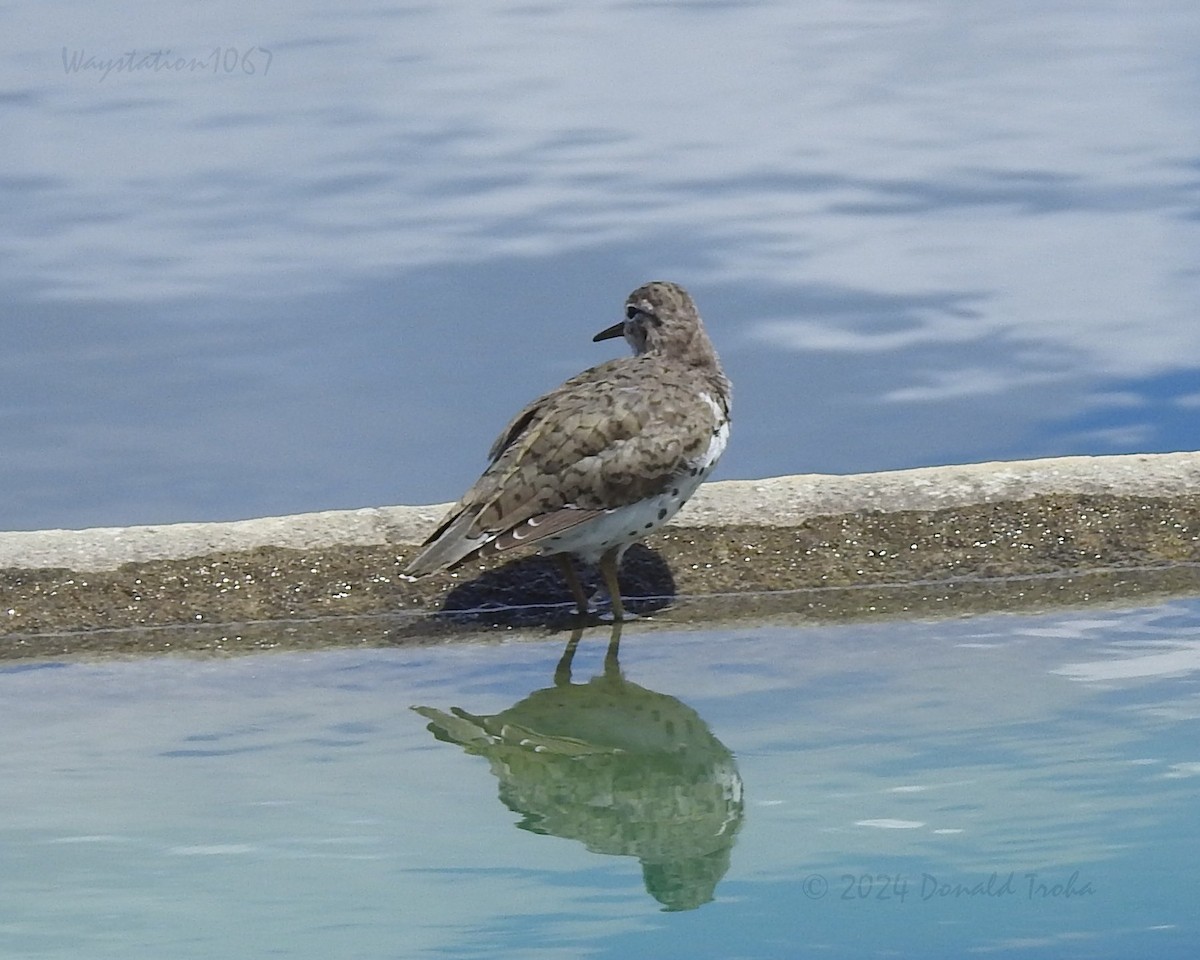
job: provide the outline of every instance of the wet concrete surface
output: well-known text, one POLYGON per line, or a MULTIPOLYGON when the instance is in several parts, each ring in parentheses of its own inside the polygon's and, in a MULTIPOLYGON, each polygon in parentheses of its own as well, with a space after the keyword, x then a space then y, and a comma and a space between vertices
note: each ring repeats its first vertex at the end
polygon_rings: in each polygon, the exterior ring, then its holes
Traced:
MULTIPOLYGON (((761 525, 672 526, 630 550, 622 570, 623 594, 649 598, 629 605, 655 623, 679 624, 775 618, 815 620, 946 615, 1200 594, 1200 493, 1147 496, 1066 493, 929 510, 858 510, 761 525)), ((272 546, 218 552, 195 558, 129 562, 108 570, 9 567, 0 572, 0 658, 189 650, 227 651, 316 644, 437 642, 499 629, 557 630, 573 624, 568 592, 552 561, 528 556, 500 563, 469 563, 452 572, 410 583, 400 572, 416 549, 414 544, 348 544, 305 549, 272 546)))
MULTIPOLYGON (((1177 597, 1200 595, 1200 565, 1178 565, 1160 568, 1097 571, 1067 574, 929 583, 881 584, 678 598, 666 606, 637 605, 641 615, 623 625, 626 635, 652 633, 663 630, 702 629, 739 624, 750 626, 893 620, 905 618, 933 619, 1000 613, 1037 614, 1059 609, 1146 606, 1177 597)), ((298 651, 348 647, 392 647, 464 642, 561 640, 574 630, 586 629, 589 637, 606 639, 614 625, 596 618, 582 622, 565 607, 532 606, 465 613, 390 613, 213 624, 198 622, 177 625, 9 635, 0 639, 0 661, 175 654, 225 656, 272 651, 298 651)))

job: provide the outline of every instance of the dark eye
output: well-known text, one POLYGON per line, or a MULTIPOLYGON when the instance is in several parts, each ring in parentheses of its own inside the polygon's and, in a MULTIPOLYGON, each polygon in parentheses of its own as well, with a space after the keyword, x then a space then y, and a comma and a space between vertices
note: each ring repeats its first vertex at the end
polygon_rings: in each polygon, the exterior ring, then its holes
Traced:
POLYGON ((626 311, 627 320, 633 321, 641 317, 646 322, 656 327, 661 326, 662 322, 661 319, 648 309, 644 307, 639 307, 632 305, 628 305, 626 311))

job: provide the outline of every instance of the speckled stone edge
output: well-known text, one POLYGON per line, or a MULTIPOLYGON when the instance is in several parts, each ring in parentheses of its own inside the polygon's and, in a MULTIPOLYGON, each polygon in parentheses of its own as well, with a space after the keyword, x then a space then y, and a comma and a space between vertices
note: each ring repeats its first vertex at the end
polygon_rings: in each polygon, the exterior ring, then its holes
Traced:
MULTIPOLYGON (((1200 492, 1200 453, 1181 453, 1063 458, 936 467, 845 476, 799 475, 756 480, 715 482, 702 487, 671 524, 681 527, 791 526, 807 518, 860 512, 933 511, 952 507, 1020 500, 1051 494, 1165 497, 1200 492)), ((61 530, 0 532, 0 569, 64 568, 79 572, 112 570, 125 563, 188 558, 268 547, 313 551, 329 547, 420 543, 450 504, 341 510, 236 521, 61 530)))
MULTIPOLYGON (((1172 593, 1200 591, 1192 565, 1200 565, 1200 453, 1178 453, 979 464, 848 476, 799 476, 708 484, 671 524, 628 556, 621 578, 629 596, 738 597, 748 602, 691 606, 698 618, 762 612, 767 595, 801 591, 843 591, 842 615, 872 614, 864 589, 913 587, 917 598, 932 585, 990 582, 987 604, 1002 605, 994 585, 1023 578, 1082 574, 1108 576, 1107 597, 1137 579, 1136 595, 1145 596, 1144 576, 1133 571, 1173 569, 1156 589, 1172 593)), ((565 589, 552 566, 540 558, 465 565, 457 571, 410 583, 399 574, 415 546, 442 514, 446 505, 341 511, 225 523, 0 533, 0 637, 63 636, 104 629, 384 616, 566 603, 565 589)), ((802 601, 804 608, 827 607, 826 599, 802 601)), ((909 614, 922 612, 910 598, 901 605, 909 614)))

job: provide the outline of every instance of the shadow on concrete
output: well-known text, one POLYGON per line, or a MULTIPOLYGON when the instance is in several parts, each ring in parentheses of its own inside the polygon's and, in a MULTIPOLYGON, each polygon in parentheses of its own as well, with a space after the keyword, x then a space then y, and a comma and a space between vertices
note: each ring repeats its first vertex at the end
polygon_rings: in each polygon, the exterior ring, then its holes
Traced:
MULTIPOLYGON (((428 633, 431 627, 521 627, 540 626, 558 630, 597 625, 608 621, 608 605, 597 570, 576 564, 584 590, 590 595, 600 592, 594 612, 582 618, 577 612, 574 600, 555 559, 535 555, 516 559, 455 586, 444 597, 439 611, 404 629, 428 633)), ((619 574, 626 611, 636 615, 650 614, 672 605, 677 592, 674 578, 665 560, 643 544, 633 544, 626 553, 619 574)))

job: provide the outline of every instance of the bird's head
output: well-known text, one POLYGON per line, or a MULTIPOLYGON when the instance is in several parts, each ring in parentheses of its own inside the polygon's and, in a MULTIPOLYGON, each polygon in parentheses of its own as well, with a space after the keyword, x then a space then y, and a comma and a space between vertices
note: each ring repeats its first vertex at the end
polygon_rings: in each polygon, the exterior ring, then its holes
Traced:
POLYGON ((657 281, 645 284, 631 293, 626 302, 625 319, 602 331, 593 338, 595 342, 623 336, 636 354, 656 353, 684 355, 692 350, 697 335, 707 341, 696 307, 691 297, 683 287, 671 282, 657 281))

